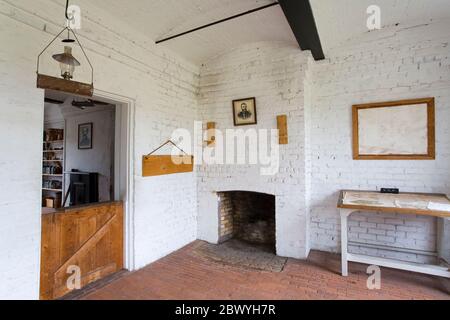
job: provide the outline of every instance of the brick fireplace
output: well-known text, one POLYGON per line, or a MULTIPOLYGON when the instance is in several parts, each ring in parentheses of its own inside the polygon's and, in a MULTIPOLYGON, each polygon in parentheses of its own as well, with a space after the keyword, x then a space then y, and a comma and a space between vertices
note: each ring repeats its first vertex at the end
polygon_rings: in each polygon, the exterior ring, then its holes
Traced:
MULTIPOLYGON (((198 225, 197 238, 215 245, 230 236, 230 228, 233 223, 227 222, 228 231, 222 231, 222 217, 217 213, 221 211, 219 198, 221 193, 240 191, 257 192, 275 196, 276 244, 276 252, 277 256, 301 259, 307 258, 309 251, 309 234, 310 190, 312 165, 309 155, 311 153, 309 120, 311 107, 312 86, 304 82, 310 75, 308 57, 294 48, 283 47, 269 43, 251 43, 239 49, 211 60, 202 67, 201 89, 199 93, 200 115, 204 122, 214 121, 219 130, 235 129, 229 106, 232 100, 252 95, 257 97, 258 124, 254 126, 243 127, 239 138, 246 137, 249 129, 277 129, 276 116, 287 114, 290 131, 288 145, 278 145, 279 170, 273 175, 262 174, 261 169, 269 167, 264 163, 250 164, 247 160, 245 164, 211 164, 204 163, 199 166, 197 173, 197 200, 198 208, 197 221, 198 225), (284 70, 296 70, 295 73, 280 72, 280 67, 284 70)), ((203 139, 197 139, 196 144, 201 151, 214 153, 215 157, 226 159, 229 154, 225 153, 221 156, 209 147, 204 147, 203 139)), ((267 148, 272 152, 271 142, 267 148)), ((246 144, 251 140, 247 137, 246 144)))
POLYGON ((263 193, 239 191, 232 191, 228 192, 218 192, 219 206, 219 243, 224 242, 232 238, 239 239, 251 243, 269 245, 275 250, 275 239, 276 235, 275 222, 275 196, 263 193))

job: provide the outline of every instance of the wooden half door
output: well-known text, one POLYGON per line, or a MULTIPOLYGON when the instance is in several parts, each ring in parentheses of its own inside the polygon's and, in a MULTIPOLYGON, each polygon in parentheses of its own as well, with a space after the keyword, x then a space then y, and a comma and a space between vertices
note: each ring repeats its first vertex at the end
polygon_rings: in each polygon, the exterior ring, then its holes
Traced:
POLYGON ((123 202, 113 202, 111 203, 90 205, 43 215, 42 222, 41 267, 41 280, 40 295, 41 299, 55 299, 63 296, 79 286, 83 287, 92 282, 123 269, 123 202))

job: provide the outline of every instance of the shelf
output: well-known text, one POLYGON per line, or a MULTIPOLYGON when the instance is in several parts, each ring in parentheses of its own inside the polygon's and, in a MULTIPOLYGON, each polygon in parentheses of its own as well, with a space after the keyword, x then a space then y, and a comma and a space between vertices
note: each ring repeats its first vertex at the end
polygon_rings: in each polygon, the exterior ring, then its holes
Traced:
POLYGON ((42 188, 43 191, 59 192, 63 193, 62 192, 62 189, 56 189, 42 188))
POLYGON ((43 182, 41 187, 41 191, 43 198, 51 197, 56 198, 54 203, 57 207, 62 204, 62 197, 65 191, 64 176, 62 170, 64 163, 65 147, 64 130, 59 128, 48 128, 42 142, 42 164, 43 168, 42 173, 42 178, 43 182), (51 172, 47 167, 54 167, 51 172), (55 131, 54 135, 51 131, 55 131), (43 140, 45 139, 50 139, 47 141, 43 140), (57 166, 59 170, 55 170, 57 166), (60 133, 56 134, 58 130, 60 133))

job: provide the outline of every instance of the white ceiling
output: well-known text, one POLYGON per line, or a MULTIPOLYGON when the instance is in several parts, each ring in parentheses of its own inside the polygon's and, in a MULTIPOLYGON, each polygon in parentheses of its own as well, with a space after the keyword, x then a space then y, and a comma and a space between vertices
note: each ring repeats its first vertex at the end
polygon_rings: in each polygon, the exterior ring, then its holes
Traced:
MULTIPOLYGON (((155 41, 172 35, 271 3, 276 0, 115 0, 97 0, 92 3, 126 23, 155 41)), ((369 5, 375 4, 381 7, 382 26, 413 22, 417 24, 450 17, 450 0, 310 0, 313 10, 322 45, 326 54, 330 49, 351 38, 367 32, 366 21, 368 16, 366 10, 369 5)), ((294 36, 279 5, 235 19, 159 44, 170 49, 196 64, 200 64, 212 57, 230 49, 249 42, 268 41, 283 41, 291 45, 298 46, 294 36)))
POLYGON ((450 0, 310 0, 322 44, 325 54, 332 48, 337 46, 347 40, 360 35, 368 31, 366 24, 369 15, 365 12, 370 5, 378 5, 381 10, 381 21, 382 27, 391 26, 397 23, 402 24, 410 23, 415 24, 421 24, 450 17, 450 0))
MULTIPOLYGON (((173 35, 219 20, 275 2, 275 0, 126 0, 95 0, 94 4, 112 15, 117 17, 155 41, 173 35)), ((297 46, 296 40, 284 15, 280 6, 274 6, 269 8, 244 16, 159 44, 160 45, 171 49, 192 62, 200 64, 212 57, 230 49, 249 42, 266 41, 284 41, 290 44, 297 46)))

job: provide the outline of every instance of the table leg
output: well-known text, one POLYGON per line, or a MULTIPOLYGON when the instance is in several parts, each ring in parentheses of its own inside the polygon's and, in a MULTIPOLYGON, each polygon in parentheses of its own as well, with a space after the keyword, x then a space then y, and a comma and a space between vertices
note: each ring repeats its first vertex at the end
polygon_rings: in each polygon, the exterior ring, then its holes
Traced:
POLYGON ((438 258, 448 264, 450 264, 450 218, 438 218, 437 244, 438 258))
POLYGON ((348 218, 353 211, 352 210, 344 209, 340 209, 341 225, 341 268, 342 276, 348 276, 348 218))

